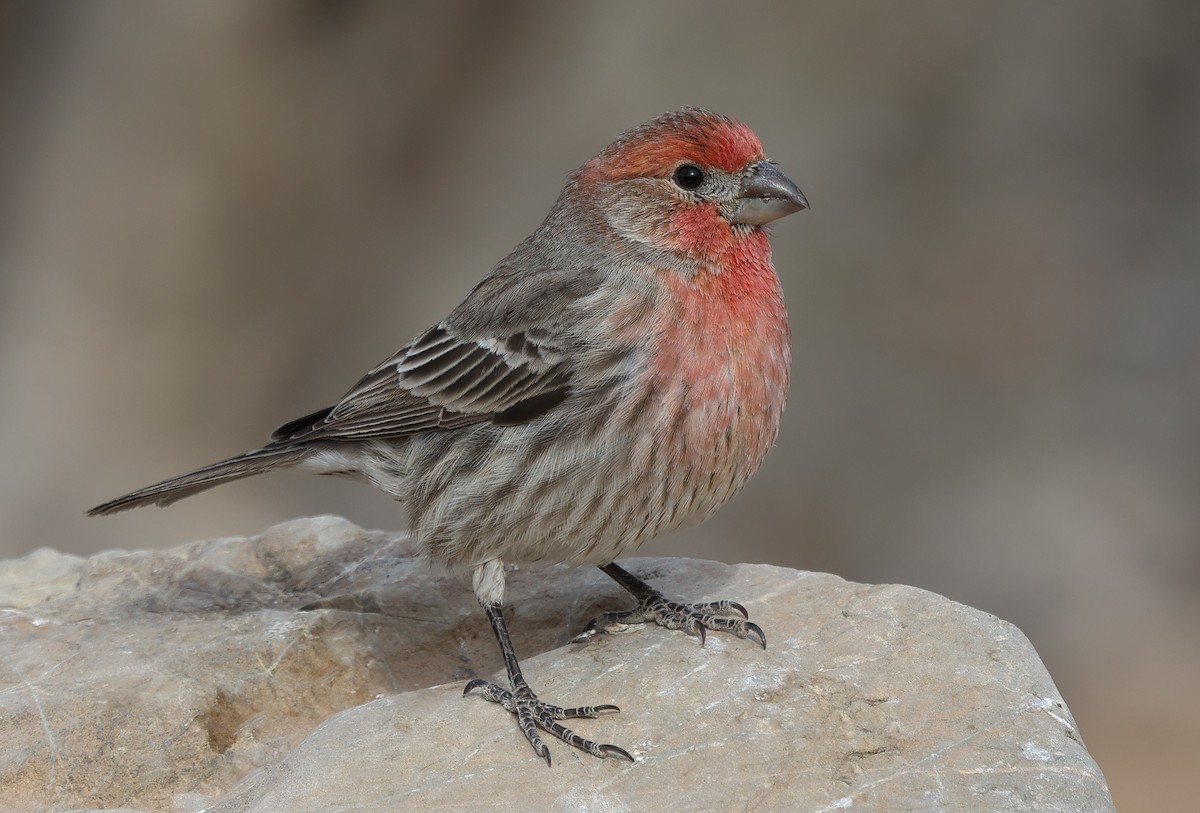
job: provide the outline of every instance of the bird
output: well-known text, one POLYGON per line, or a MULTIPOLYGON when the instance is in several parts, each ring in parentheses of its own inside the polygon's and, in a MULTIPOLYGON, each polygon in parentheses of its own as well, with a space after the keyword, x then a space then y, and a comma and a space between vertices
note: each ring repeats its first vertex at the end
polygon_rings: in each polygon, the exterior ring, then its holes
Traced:
POLYGON ((495 635, 505 666, 507 685, 475 678, 463 690, 504 706, 538 756, 552 764, 542 732, 596 757, 635 760, 627 749, 578 736, 561 721, 620 711, 613 703, 566 708, 542 701, 523 675, 503 612, 506 562, 596 565, 634 597, 636 608, 602 615, 586 627, 592 633, 618 623, 654 623, 704 639, 706 629, 766 643, 766 636, 741 604, 728 600, 689 604, 669 598, 615 561, 656 536, 705 521, 743 487, 776 440, 789 386, 790 334, 781 285, 772 260, 766 225, 809 206, 799 187, 765 156, 760 139, 741 121, 689 106, 633 126, 571 174, 542 224, 490 270, 457 307, 361 378, 338 403, 279 426, 265 446, 137 490, 89 510, 94 517, 152 504, 163 506, 226 482, 280 469, 356 478, 399 500, 417 548, 432 562, 471 573, 473 590, 495 635))

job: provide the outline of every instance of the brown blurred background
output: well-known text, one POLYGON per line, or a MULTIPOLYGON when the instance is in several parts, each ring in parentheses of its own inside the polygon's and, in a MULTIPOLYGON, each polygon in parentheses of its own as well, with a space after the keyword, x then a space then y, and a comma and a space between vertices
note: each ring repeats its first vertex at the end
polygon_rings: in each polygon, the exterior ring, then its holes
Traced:
POLYGON ((775 4, 484 2, 42 2, 0 2, 0 554, 12 556, 41 545, 81 552, 253 533, 291 516, 335 512, 368 527, 396 527, 396 507, 364 486, 287 474, 232 485, 170 508, 86 521, 84 509, 135 487, 259 444, 278 423, 335 401, 360 374, 446 312, 489 267, 540 222, 566 175, 623 129, 670 108, 694 103, 747 120, 812 201, 813 210, 777 224, 773 245, 794 325, 794 385, 778 447, 743 495, 707 526, 655 543, 646 553, 767 562, 931 589, 1014 621, 1033 639, 1069 703, 1124 812, 1190 809, 1200 748, 1200 256, 1200 4, 1127 0, 775 4))

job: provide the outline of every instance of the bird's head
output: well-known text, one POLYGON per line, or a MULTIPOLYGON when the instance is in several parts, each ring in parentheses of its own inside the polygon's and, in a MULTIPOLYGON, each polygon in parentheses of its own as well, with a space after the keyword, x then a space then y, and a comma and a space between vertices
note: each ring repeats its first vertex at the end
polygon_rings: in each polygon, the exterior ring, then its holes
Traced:
POLYGON ((610 224, 622 237, 699 260, 712 261, 744 238, 762 231, 764 225, 809 206, 799 187, 765 157, 760 140, 744 123, 692 107, 663 115, 625 132, 580 170, 578 184, 593 190, 610 224))

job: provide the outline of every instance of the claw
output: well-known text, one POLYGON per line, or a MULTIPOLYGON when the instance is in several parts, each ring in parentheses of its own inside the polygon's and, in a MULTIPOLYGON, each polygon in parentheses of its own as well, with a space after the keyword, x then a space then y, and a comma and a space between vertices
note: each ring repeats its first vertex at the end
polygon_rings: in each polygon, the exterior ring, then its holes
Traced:
POLYGON ((749 619, 749 614, 745 607, 741 603, 731 601, 728 606, 742 615, 743 619, 749 619))
POLYGON ((608 744, 602 744, 599 747, 601 757, 606 758, 611 755, 618 756, 627 760, 632 763, 636 762, 635 758, 628 752, 624 749, 614 745, 608 744))
POLYGON ((748 637, 755 637, 765 651, 767 644, 765 634, 759 625, 752 622, 746 621, 744 626, 748 637))
POLYGON ((612 704, 604 704, 596 706, 589 706, 573 708, 547 707, 551 711, 553 715, 559 719, 569 719, 586 718, 593 719, 598 717, 605 713, 612 712, 619 712, 620 708, 612 704))

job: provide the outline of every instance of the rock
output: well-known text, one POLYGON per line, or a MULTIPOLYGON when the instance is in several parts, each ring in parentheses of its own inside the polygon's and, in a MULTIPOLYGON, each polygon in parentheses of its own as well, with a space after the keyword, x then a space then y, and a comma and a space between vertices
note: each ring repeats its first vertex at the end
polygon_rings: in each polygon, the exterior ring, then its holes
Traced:
POLYGON ((24 609, 56 597, 73 594, 86 561, 81 557, 62 553, 46 548, 40 548, 18 558, 0 561, 0 607, 15 609, 24 609))
POLYGON ((494 641, 464 575, 440 573, 410 555, 403 536, 363 531, 342 520, 328 517, 288 522, 254 538, 205 541, 162 552, 113 552, 81 560, 45 552, 0 567, 0 708, 5 744, 0 761, 0 810, 29 812, 81 808, 226 813, 475 809, 580 811, 642 809, 1112 811, 1103 775, 1085 750, 1074 722, 1030 644, 1016 628, 991 616, 912 587, 856 585, 831 576, 756 565, 731 566, 687 559, 631 560, 626 565, 678 598, 742 600, 769 637, 765 653, 750 641, 712 633, 704 647, 681 632, 639 626, 570 644, 591 616, 629 604, 622 591, 596 568, 520 567, 509 570, 510 623, 527 678, 544 699, 566 705, 617 703, 623 713, 575 722, 579 733, 628 748, 639 761, 597 760, 552 739, 553 769, 536 758, 506 711, 477 697, 461 697, 464 680, 503 673, 494 641))

